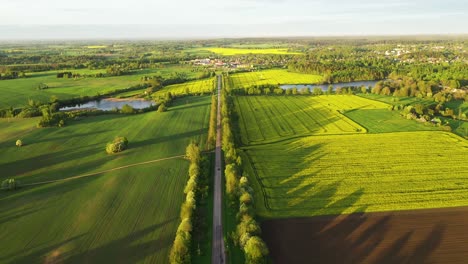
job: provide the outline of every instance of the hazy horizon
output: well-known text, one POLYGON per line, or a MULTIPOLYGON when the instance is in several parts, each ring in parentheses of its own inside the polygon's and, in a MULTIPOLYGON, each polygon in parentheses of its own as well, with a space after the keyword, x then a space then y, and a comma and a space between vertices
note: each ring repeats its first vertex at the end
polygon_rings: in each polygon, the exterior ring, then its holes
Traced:
POLYGON ((459 0, 438 1, 434 0, 415 0, 410 2, 399 0, 387 0, 378 2, 367 0, 355 1, 333 0, 324 1, 288 0, 249 0, 227 1, 222 3, 212 0, 200 0, 196 1, 178 0, 167 2, 144 0, 135 0, 131 2, 120 0, 106 0, 100 1, 82 0, 79 4, 54 0, 35 1, 31 0, 18 0, 14 2, 2 3, 0 14, 0 40, 17 39, 136 39, 176 39, 201 38, 246 37, 339 36, 398 35, 429 35, 464 34, 468 33, 468 5, 459 0))

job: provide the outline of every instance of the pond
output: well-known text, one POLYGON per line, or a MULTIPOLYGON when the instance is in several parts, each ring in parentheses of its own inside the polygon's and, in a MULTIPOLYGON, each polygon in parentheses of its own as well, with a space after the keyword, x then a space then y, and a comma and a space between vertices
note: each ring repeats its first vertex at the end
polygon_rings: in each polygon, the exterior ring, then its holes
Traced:
POLYGON ((141 99, 125 99, 105 98, 107 99, 96 100, 90 101, 86 103, 73 106, 64 107, 60 108, 60 111, 65 111, 83 109, 97 109, 107 111, 112 110, 115 108, 121 109, 126 103, 136 109, 141 109, 149 107, 155 104, 153 101, 141 99))
MULTIPOLYGON (((373 81, 358 81, 354 82, 338 83, 331 84, 333 86, 333 90, 334 90, 339 87, 353 87, 351 86, 358 87, 363 86, 367 87, 371 86, 372 87, 379 81, 377 80, 373 81)), ((316 84, 304 85, 305 84, 299 85, 294 85, 286 84, 284 85, 280 85, 281 90, 282 89, 286 89, 297 88, 300 90, 302 88, 307 87, 312 90, 313 88, 318 87, 322 89, 322 91, 327 91, 330 84, 316 84)))

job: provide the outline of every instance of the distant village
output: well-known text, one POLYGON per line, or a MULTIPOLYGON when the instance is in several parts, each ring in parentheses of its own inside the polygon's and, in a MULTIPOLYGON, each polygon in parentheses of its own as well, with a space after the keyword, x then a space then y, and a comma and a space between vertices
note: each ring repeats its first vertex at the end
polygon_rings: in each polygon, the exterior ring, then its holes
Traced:
POLYGON ((192 60, 189 62, 193 65, 217 68, 239 69, 249 69, 254 68, 254 65, 243 63, 238 60, 227 61, 220 59, 214 59, 207 58, 203 59, 198 59, 192 60))

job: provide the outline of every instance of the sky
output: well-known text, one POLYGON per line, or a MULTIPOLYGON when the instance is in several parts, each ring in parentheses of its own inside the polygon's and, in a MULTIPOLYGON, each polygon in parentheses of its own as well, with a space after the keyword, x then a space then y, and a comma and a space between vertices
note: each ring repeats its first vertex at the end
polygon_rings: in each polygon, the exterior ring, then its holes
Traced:
POLYGON ((468 0, 297 0, 84 0, 74 1, 52 0, 2 0, 0 11, 0 39, 101 38, 178 38, 304 36, 373 35, 449 34, 468 34, 468 0))

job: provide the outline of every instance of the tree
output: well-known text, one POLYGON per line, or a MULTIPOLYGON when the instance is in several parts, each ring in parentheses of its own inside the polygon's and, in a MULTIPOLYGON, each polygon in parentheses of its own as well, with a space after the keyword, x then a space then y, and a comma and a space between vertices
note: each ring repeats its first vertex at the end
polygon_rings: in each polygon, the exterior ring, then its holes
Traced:
POLYGON ((1 187, 2 189, 7 190, 14 190, 19 188, 20 186, 20 182, 15 180, 16 179, 6 179, 2 182, 1 187))
POLYGON ((16 146, 21 147, 23 146, 23 144, 22 140, 18 139, 16 142, 16 146))
POLYGON ((166 107, 165 103, 161 103, 159 106, 157 111, 160 112, 166 112, 167 111, 167 107, 166 107))
POLYGON ((331 85, 329 85, 327 90, 327 94, 329 95, 332 94, 333 90, 333 86, 331 85))
POLYGON ((59 102, 58 101, 58 97, 54 95, 53 94, 50 98, 50 102, 53 103, 59 102))
POLYGON ((237 191, 238 183, 237 174, 237 170, 234 164, 228 164, 225 169, 226 187, 226 192, 232 197, 237 191))
POLYGON ((364 86, 365 85, 361 86, 361 93, 367 94, 368 91, 366 87, 364 86))
POLYGON ((273 89, 275 90, 273 91, 276 95, 280 95, 284 93, 284 90, 280 88, 275 88, 277 89, 273 89))
POLYGON ((186 149, 186 157, 191 161, 189 162, 194 163, 198 164, 200 162, 201 158, 200 150, 197 144, 196 144, 192 142, 192 143, 189 144, 186 149))
POLYGON ((190 240, 190 236, 188 233, 182 232, 178 232, 176 236, 172 247, 171 250, 169 258, 171 264, 183 264, 187 263, 187 264, 191 262, 190 253, 190 246, 189 248, 190 240))
POLYGON ((110 154, 121 152, 126 149, 128 148, 128 142, 127 138, 123 137, 116 137, 113 142, 109 142, 106 146, 106 151, 109 155, 110 154))
POLYGON ((319 87, 314 87, 313 90, 313 94, 316 95, 321 95, 322 93, 322 89, 319 87))
POLYGON ((268 254, 268 249, 266 245, 260 237, 256 236, 252 236, 247 242, 244 248, 244 251, 246 255, 246 263, 256 264, 259 263, 265 263, 265 258, 268 254))
POLYGON ((8 109, 7 109, 5 113, 5 118, 7 118, 7 122, 10 122, 10 117, 11 119, 14 115, 13 116, 13 112, 12 108, 8 109))
POLYGON ((37 88, 38 90, 42 90, 47 89, 49 88, 47 84, 43 83, 40 83, 37 88))
POLYGON ((129 104, 125 104, 122 106, 121 113, 126 114, 131 114, 135 113, 135 109, 131 106, 129 104))

